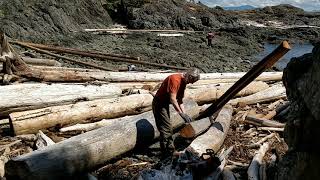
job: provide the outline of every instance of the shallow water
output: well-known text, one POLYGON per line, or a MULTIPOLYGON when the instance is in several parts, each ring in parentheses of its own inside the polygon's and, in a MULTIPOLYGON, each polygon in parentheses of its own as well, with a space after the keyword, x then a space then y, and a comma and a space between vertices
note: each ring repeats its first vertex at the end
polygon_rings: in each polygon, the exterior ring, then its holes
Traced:
MULTIPOLYGON (((308 43, 304 43, 300 44, 301 43, 297 43, 295 44, 290 44, 291 48, 291 50, 274 65, 278 70, 283 70, 286 66, 289 61, 294 57, 299 57, 307 53, 311 53, 314 46, 313 45, 308 43)), ((266 43, 264 45, 264 51, 260 53, 256 56, 254 57, 256 58, 260 60, 261 60, 278 47, 278 44, 274 44, 266 43)))

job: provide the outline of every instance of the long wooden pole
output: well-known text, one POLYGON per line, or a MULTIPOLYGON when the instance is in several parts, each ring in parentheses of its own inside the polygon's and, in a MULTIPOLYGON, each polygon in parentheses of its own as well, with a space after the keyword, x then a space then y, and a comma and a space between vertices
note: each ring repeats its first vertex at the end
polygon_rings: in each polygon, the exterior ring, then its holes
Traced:
POLYGON ((203 112, 196 118, 197 120, 212 116, 216 111, 220 109, 231 99, 240 91, 245 87, 257 77, 264 71, 268 68, 272 67, 273 63, 274 64, 284 55, 290 50, 290 47, 287 41, 283 41, 276 49, 257 64, 251 69, 230 88, 216 101, 203 112))
POLYGON ((48 55, 63 59, 65 59, 65 60, 79 64, 86 65, 84 66, 95 67, 93 68, 109 71, 115 71, 114 69, 108 68, 95 64, 81 61, 77 60, 67 57, 63 56, 44 50, 31 46, 25 43, 17 42, 14 43, 17 44, 21 46, 26 47, 30 49, 32 49, 41 53, 48 54, 48 55))
POLYGON ((77 49, 69 49, 58 47, 53 47, 39 44, 29 43, 25 43, 16 41, 12 43, 14 43, 22 46, 29 47, 38 48, 53 51, 65 53, 74 54, 90 57, 103 59, 115 61, 120 62, 124 62, 136 64, 147 65, 172 69, 181 70, 185 70, 189 69, 185 67, 180 67, 162 64, 155 63, 143 61, 140 61, 140 57, 138 60, 121 57, 112 57, 109 55, 105 55, 101 53, 94 53, 86 51, 82 51, 77 49))

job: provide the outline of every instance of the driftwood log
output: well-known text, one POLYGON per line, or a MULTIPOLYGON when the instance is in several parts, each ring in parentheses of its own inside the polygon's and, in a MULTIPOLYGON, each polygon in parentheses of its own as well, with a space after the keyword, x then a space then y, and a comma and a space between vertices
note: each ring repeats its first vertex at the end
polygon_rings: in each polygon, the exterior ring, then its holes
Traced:
POLYGON ((123 116, 127 115, 138 114, 146 111, 150 107, 152 102, 153 96, 149 94, 136 94, 138 95, 133 95, 116 98, 108 99, 101 99, 90 101, 83 102, 79 102, 74 104, 59 106, 54 106, 41 109, 19 112, 11 113, 9 116, 11 127, 13 128, 14 134, 18 135, 21 134, 33 133, 38 132, 38 130, 44 129, 58 125, 62 126, 64 125, 88 121, 100 120, 106 118, 114 118, 123 116))
MULTIPOLYGON (((224 85, 220 86, 211 86, 207 88, 189 89, 186 90, 186 97, 193 99, 200 105, 214 102, 216 100, 222 96, 232 85, 224 85)), ((244 96, 249 95, 265 90, 269 87, 265 82, 257 81, 259 82, 253 82, 250 84, 237 94, 237 96, 244 96)))
POLYGON ((220 148, 223 143, 229 129, 230 122, 232 118, 232 114, 233 110, 232 106, 228 105, 227 105, 222 108, 217 117, 215 121, 207 131, 203 134, 197 137, 186 149, 188 151, 199 157, 204 153, 206 152, 206 149, 211 149, 215 152, 217 152, 220 148))
MULTIPOLYGON (((26 57, 22 57, 23 61, 25 61, 28 65, 41 66, 61 66, 61 63, 57 61, 52 59, 48 59, 34 58, 26 57)), ((1 63, 0 65, 0 69, 4 68, 3 67, 1 63)))
MULTIPOLYGON (((129 119, 118 122, 110 126, 100 128, 68 139, 59 143, 47 147, 40 151, 37 151, 11 159, 6 165, 5 170, 6 168, 7 177, 26 180, 43 179, 51 180, 62 179, 69 179, 76 174, 83 173, 105 163, 105 162, 137 147, 141 147, 143 145, 150 145, 152 141, 159 136, 155 123, 153 115, 151 112, 146 112, 129 119)), ((197 104, 193 101, 185 101, 185 108, 190 116, 196 116, 199 112, 197 104)), ((184 122, 172 107, 170 107, 172 123, 174 128, 181 126, 184 122)))
POLYGON ((263 158, 270 147, 270 143, 266 142, 267 143, 264 143, 256 153, 249 167, 247 172, 249 180, 258 180, 260 179, 259 170, 263 160, 263 158))
POLYGON ((3 86, 0 86, 1 101, 0 104, 0 116, 7 116, 9 113, 34 109, 46 107, 56 105, 68 104, 73 103, 78 101, 99 99, 100 98, 109 98, 118 96, 122 93, 121 89, 115 86, 105 85, 100 86, 90 85, 62 84, 43 84, 19 84, 3 86))
POLYGON ((257 118, 253 116, 247 115, 249 116, 246 116, 245 122, 256 125, 260 126, 277 127, 281 127, 281 128, 285 126, 285 124, 283 123, 262 118, 257 118))

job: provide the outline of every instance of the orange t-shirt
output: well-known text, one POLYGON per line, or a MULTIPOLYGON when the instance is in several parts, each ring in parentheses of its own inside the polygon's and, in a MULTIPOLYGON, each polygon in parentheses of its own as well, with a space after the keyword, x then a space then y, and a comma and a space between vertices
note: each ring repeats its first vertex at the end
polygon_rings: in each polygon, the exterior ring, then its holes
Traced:
POLYGON ((178 103, 182 103, 182 100, 184 96, 184 92, 186 88, 186 83, 184 82, 182 74, 174 74, 169 76, 163 81, 163 82, 160 87, 155 96, 156 97, 161 101, 170 103, 170 94, 173 93, 177 95, 177 99, 178 103))

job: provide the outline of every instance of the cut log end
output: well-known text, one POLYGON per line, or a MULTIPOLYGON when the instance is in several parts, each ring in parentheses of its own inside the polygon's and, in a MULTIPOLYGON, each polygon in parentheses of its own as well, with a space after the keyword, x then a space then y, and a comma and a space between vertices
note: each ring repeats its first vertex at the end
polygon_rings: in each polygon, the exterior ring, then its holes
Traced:
POLYGON ((179 131, 181 137, 186 138, 193 138, 195 135, 195 130, 194 130, 192 125, 190 124, 186 124, 180 131, 180 133, 179 131))

